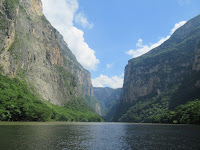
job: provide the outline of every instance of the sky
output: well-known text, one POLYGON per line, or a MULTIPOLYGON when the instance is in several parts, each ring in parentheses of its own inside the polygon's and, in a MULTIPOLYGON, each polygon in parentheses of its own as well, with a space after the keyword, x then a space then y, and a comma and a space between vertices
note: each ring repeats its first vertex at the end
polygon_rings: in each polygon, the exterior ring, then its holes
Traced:
POLYGON ((43 13, 53 26, 63 35, 64 39, 79 62, 83 67, 90 71, 92 78, 92 83, 94 87, 104 87, 119 88, 123 86, 124 70, 130 59, 138 57, 163 43, 165 41, 180 27, 192 18, 200 14, 200 0, 55 0, 42 0, 43 6, 43 13))

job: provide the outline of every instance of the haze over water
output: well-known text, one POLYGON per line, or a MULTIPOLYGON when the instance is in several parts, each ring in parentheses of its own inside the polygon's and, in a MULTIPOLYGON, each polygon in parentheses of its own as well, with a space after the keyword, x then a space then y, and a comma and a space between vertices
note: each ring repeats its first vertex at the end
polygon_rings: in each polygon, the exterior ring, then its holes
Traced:
POLYGON ((139 124, 117 123, 67 123, 63 122, 45 123, 14 123, 0 122, 0 150, 9 150, 13 149, 18 150, 77 150, 81 149, 86 150, 130 150, 162 150, 196 150, 200 149, 200 126, 186 125, 170 125, 148 124, 139 124))

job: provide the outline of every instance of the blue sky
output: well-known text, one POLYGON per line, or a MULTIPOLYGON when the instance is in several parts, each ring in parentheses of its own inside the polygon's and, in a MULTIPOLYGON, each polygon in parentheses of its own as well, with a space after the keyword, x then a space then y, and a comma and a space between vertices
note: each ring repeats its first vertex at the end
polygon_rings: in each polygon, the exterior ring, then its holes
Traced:
POLYGON ((187 21, 200 13, 200 0, 57 0, 55 4, 55 0, 42 0, 44 13, 47 18, 52 24, 64 37, 70 48, 77 58, 78 61, 87 69, 91 72, 93 84, 95 86, 107 86, 115 88, 121 87, 123 83, 123 77, 124 69, 130 59, 140 55, 159 45, 170 37, 174 30, 183 25, 187 21))

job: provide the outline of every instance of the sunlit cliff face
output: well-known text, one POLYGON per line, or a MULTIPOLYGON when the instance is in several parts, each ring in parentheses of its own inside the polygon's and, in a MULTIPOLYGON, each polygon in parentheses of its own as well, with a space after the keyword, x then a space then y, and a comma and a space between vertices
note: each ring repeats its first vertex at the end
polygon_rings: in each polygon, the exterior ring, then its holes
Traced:
POLYGON ((32 12, 33 12, 37 15, 42 16, 43 15, 42 8, 42 4, 41 0, 32 0, 32 12))

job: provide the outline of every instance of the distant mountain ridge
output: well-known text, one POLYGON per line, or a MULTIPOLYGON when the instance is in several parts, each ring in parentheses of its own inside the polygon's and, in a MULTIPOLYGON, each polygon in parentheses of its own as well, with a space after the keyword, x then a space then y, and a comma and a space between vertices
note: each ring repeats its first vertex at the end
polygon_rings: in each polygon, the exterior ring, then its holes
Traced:
POLYGON ((114 89, 107 87, 94 87, 94 97, 95 97, 101 102, 100 106, 101 106, 102 113, 102 117, 104 117, 106 121, 111 121, 114 114, 119 103, 121 99, 122 93, 122 88, 114 89))

